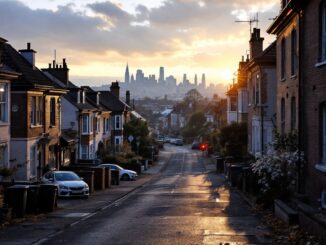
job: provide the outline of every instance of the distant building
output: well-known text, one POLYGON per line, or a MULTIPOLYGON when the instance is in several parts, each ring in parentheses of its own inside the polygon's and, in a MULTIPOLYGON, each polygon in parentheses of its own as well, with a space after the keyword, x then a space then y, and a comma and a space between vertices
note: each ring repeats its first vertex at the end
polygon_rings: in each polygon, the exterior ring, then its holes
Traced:
POLYGON ((165 79, 164 72, 164 67, 160 67, 159 78, 159 83, 164 83, 165 79))
POLYGON ((198 84, 197 74, 195 74, 194 83, 196 87, 198 84))
POLYGON ((129 70, 128 64, 127 64, 125 72, 125 83, 130 83, 130 79, 129 70))

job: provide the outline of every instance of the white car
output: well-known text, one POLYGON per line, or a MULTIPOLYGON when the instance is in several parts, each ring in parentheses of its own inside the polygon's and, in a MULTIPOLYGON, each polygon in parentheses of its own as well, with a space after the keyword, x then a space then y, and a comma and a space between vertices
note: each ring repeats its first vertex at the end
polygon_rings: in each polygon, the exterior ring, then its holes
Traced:
POLYGON ((101 167, 110 168, 112 170, 119 170, 119 176, 121 180, 135 180, 138 175, 137 176, 137 172, 131 170, 125 169, 119 166, 120 165, 104 163, 97 166, 97 167, 101 167))
POLYGON ((87 198, 89 195, 89 186, 75 173, 71 171, 49 171, 42 177, 41 182, 44 183, 49 183, 54 184, 58 186, 58 196, 61 197, 65 197, 78 196, 87 198))

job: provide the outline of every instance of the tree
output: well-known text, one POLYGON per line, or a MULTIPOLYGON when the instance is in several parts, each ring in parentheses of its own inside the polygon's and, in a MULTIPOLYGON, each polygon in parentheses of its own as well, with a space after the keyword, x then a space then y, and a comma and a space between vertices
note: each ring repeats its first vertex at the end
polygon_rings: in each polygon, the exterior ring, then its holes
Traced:
POLYGON ((196 112, 192 114, 186 126, 183 128, 182 133, 183 136, 186 140, 189 139, 189 141, 196 137, 198 137, 205 133, 205 126, 206 120, 205 116, 203 112, 196 112))
POLYGON ((220 144, 222 148, 223 152, 225 156, 232 156, 236 158, 242 158, 246 156, 247 154, 247 124, 245 123, 235 123, 235 122, 222 128, 219 137, 220 144))

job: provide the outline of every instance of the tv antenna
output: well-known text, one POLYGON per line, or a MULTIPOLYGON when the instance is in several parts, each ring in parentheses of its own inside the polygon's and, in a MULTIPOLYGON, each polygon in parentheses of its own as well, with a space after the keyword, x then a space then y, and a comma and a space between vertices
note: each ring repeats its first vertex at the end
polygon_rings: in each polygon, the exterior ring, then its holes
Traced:
POLYGON ((257 29, 259 20, 258 15, 258 11, 254 17, 249 19, 250 20, 237 20, 234 22, 243 23, 249 23, 249 25, 250 29, 249 30, 251 35, 252 31, 252 27, 253 23, 256 23, 256 27, 257 29))

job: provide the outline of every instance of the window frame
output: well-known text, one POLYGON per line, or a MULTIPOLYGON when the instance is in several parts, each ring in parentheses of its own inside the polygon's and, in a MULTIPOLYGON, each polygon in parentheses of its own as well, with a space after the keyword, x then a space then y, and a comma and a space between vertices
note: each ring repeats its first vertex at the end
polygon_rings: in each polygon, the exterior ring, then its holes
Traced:
POLYGON ((80 158, 83 159, 89 159, 89 146, 87 145, 80 145, 80 158))
POLYGON ((326 62, 326 1, 323 1, 320 6, 320 62, 326 62))
POLYGON ((89 134, 89 115, 87 114, 83 114, 82 117, 82 134, 89 134), (84 126, 86 125, 86 132, 85 129, 84 131, 85 127, 84 126), (86 122, 86 124, 84 123, 86 122))
POLYGON ((52 97, 50 99, 50 126, 52 127, 56 126, 56 99, 52 97))
POLYGON ((8 95, 9 97, 8 84, 6 83, 2 83, 1 81, 0 86, 1 87, 3 86, 4 89, 3 94, 3 101, 1 100, 2 98, 2 96, 0 96, 0 123, 7 123, 9 119, 8 112, 8 95), (1 113, 1 112, 3 108, 3 113, 1 113))
POLYGON ((122 116, 120 115, 115 115, 115 129, 117 130, 121 130, 122 128, 122 116))
POLYGON ((283 37, 281 41, 281 56, 280 54, 281 60, 280 64, 281 66, 281 70, 280 68, 281 74, 280 74, 281 76, 281 80, 285 79, 286 77, 286 39, 283 37))
POLYGON ((285 133, 285 122, 286 118, 285 107, 285 98, 282 98, 281 101, 281 134, 284 135, 285 133))
POLYGON ((298 56, 297 52, 298 42, 297 30, 295 29, 293 29, 291 33, 291 75, 293 76, 297 74, 298 70, 298 56))

